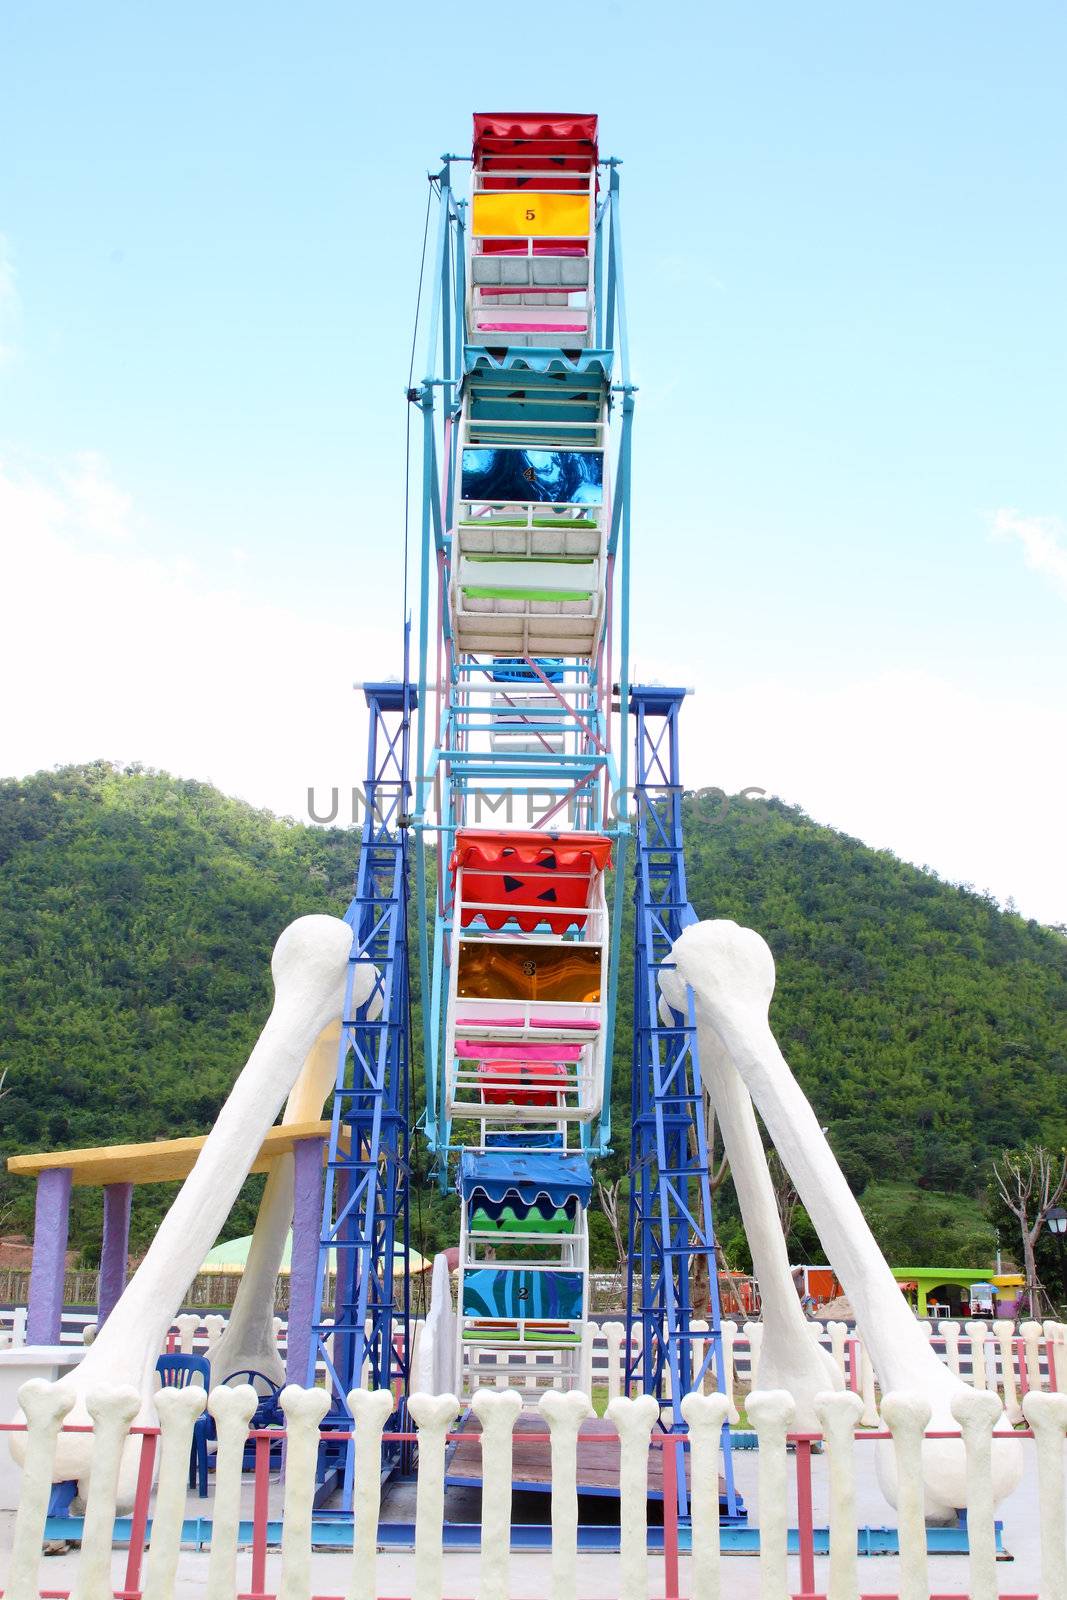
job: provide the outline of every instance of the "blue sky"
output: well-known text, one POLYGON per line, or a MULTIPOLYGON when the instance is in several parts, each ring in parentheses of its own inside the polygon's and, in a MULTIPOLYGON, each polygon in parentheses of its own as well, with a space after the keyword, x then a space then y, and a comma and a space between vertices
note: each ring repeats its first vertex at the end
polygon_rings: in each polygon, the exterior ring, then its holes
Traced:
POLYGON ((472 109, 598 110, 604 149, 622 155, 631 343, 640 392, 636 440, 634 652, 641 672, 693 684, 686 776, 692 783, 757 784, 870 841, 996 893, 1046 921, 1067 921, 1067 879, 1060 823, 1067 743, 1067 452, 1064 447, 1067 13, 1060 4, 641 6, 623 2, 478 13, 446 26, 428 5, 30 5, 10 2, 0 13, 0 533, 8 578, 1 646, 16 693, 0 733, 0 772, 102 755, 171 767, 298 816, 308 784, 347 783, 363 758, 351 680, 398 666, 403 402, 428 169, 442 150, 466 151, 472 109))

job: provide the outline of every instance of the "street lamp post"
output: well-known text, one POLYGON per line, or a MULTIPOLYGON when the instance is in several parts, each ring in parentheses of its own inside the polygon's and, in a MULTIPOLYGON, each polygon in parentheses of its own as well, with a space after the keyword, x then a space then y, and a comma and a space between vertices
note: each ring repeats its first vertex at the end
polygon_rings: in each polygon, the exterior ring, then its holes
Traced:
POLYGON ((1049 1209, 1045 1214, 1046 1225, 1055 1239, 1064 1303, 1067 1304, 1067 1257, 1065 1257, 1064 1236, 1067 1231, 1067 1209, 1057 1206, 1049 1209))

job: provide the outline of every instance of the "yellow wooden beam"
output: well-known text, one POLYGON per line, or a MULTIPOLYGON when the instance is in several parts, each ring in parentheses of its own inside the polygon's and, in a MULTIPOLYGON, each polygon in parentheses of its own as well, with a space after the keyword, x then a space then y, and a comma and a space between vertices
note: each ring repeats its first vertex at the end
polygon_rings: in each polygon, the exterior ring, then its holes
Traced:
MULTIPOLYGON (((34 1176, 51 1169, 71 1169, 74 1186, 96 1186, 125 1182, 137 1184, 180 1181, 188 1176, 205 1142, 206 1135, 144 1143, 16 1155, 8 1158, 7 1167, 12 1174, 34 1176)), ((296 1141, 318 1137, 328 1145, 331 1124, 324 1120, 271 1127, 250 1170, 255 1173, 266 1172, 278 1156, 291 1151, 296 1141)))

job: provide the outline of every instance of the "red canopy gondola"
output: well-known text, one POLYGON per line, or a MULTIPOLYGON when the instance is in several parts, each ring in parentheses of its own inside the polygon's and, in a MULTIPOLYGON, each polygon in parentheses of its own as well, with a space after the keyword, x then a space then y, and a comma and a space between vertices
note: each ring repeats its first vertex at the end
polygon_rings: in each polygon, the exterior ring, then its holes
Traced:
POLYGON ((597 162, 598 117, 593 114, 483 113, 474 115, 473 158, 485 171, 495 167, 513 170, 558 167, 563 171, 588 172, 597 162))
POLYGON ((458 869, 463 867, 463 899, 460 925, 467 927, 480 916, 490 928, 499 929, 512 919, 525 931, 532 931, 540 923, 547 923, 555 934, 585 923, 591 872, 604 870, 611 862, 611 841, 594 833, 556 833, 537 831, 458 830, 450 864, 454 886, 458 869))

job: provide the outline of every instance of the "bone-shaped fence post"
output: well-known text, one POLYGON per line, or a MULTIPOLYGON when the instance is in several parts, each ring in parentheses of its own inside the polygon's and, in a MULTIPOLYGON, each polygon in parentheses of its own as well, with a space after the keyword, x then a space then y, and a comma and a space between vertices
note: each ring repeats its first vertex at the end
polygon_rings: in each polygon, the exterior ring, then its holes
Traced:
MULTIPOLYGON (((444 1570, 442 1536, 444 1501, 444 1470, 447 1434, 459 1411, 459 1403, 455 1396, 416 1394, 409 1400, 409 1411, 418 1426, 419 1467, 416 1500, 414 1600, 441 1600, 444 1570)), ((483 1482, 483 1496, 490 1487, 483 1482)))
POLYGON ((192 1354, 195 1338, 202 1324, 200 1313, 183 1313, 173 1317, 173 1326, 178 1330, 179 1346, 179 1352, 186 1355, 192 1354))
POLYGON ((961 1328, 959 1322, 952 1320, 943 1320, 938 1323, 938 1331, 944 1341, 945 1347, 945 1359, 949 1370, 956 1378, 960 1377, 960 1360, 959 1345, 961 1328))
POLYGON ((81 1553, 72 1594, 75 1600, 112 1600, 111 1568, 112 1548, 120 1465, 130 1426, 140 1408, 140 1393, 130 1385, 112 1387, 99 1386, 87 1396, 87 1410, 94 1426, 88 1493, 82 1532, 81 1553))
POLYGON ((236 1562, 240 1514, 241 1480, 244 1452, 251 1419, 259 1403, 259 1397, 251 1384, 215 1387, 209 1396, 208 1409, 215 1422, 217 1439, 211 1545, 206 1583, 206 1600, 232 1600, 236 1591, 236 1562))
POLYGON ((757 1388, 759 1383, 759 1368, 763 1337, 763 1324, 750 1321, 743 1324, 742 1332, 749 1344, 749 1382, 751 1390, 757 1388))
POLYGON ((761 1600, 789 1600, 788 1563, 788 1532, 787 1435, 795 1417, 795 1406, 791 1395, 784 1391, 765 1391, 750 1393, 746 1410, 758 1436, 758 1500, 759 1512, 761 1600))
MULTIPOLYGON (((228 1318, 220 1313, 210 1313, 204 1316, 203 1321, 206 1337, 206 1356, 210 1362, 228 1325, 228 1318)), ((235 1366, 229 1370, 241 1370, 235 1366)))
POLYGON ((973 1320, 965 1323, 964 1330, 970 1342, 971 1368, 971 1385, 977 1390, 984 1390, 988 1388, 986 1365, 986 1342, 989 1332, 988 1325, 983 1321, 973 1320))
POLYGON ((624 1325, 616 1320, 602 1323, 601 1328, 607 1347, 608 1375, 608 1391, 609 1401, 619 1396, 623 1391, 625 1383, 625 1373, 622 1355, 622 1348, 626 1330, 624 1325))
POLYGON ((280 1394, 279 1403, 286 1419, 286 1462, 283 1510, 282 1554, 279 1600, 306 1600, 311 1592, 311 1548, 313 1509, 321 1423, 330 1407, 331 1395, 323 1389, 288 1385, 280 1394))
POLYGON ((579 1386, 583 1391, 591 1393, 593 1384, 593 1363, 596 1329, 595 1324, 588 1322, 582 1327, 578 1380, 579 1386))
POLYGON ((172 1600, 181 1545, 190 1457, 194 1427, 205 1407, 208 1395, 201 1385, 190 1385, 183 1388, 163 1388, 153 1397, 160 1427, 161 1455, 144 1589, 143 1600, 172 1600))
POLYGON ((1055 1384, 1052 1383, 1050 1373, 1050 1392, 1067 1393, 1067 1348, 1065 1348, 1065 1335, 1067 1331, 1062 1322, 1051 1319, 1043 1323, 1046 1339, 1046 1348, 1051 1352, 1053 1365, 1055 1369, 1055 1384))
MULTIPOLYGON (((606 1415, 619 1434, 620 1447, 620 1600, 646 1600, 648 1589, 647 1508, 649 1443, 651 1432, 659 1417, 659 1406, 655 1397, 646 1394, 632 1399, 619 1397, 609 1403, 606 1415)), ((672 1443, 662 1446, 666 1449, 678 1448, 672 1443)))
POLYGON ((841 1393, 826 1393, 816 1398, 816 1410, 825 1440, 829 1461, 830 1510, 829 1515, 830 1555, 827 1600, 855 1600, 858 1590, 856 1495, 855 1488, 854 1434, 863 1410, 863 1402, 855 1393, 848 1391, 841 1393))
POLYGON ((583 1421, 595 1414, 588 1396, 576 1390, 565 1394, 555 1391, 547 1391, 538 1402, 538 1408, 548 1425, 551 1436, 551 1516, 552 1538, 551 1563, 551 1600, 577 1600, 577 1536, 578 1514, 577 1485, 577 1446, 579 1429, 583 1421))
POLYGON ((1056 1393, 1067 1394, 1067 1327, 1061 1322, 1057 1321, 1054 1326, 1054 1341, 1056 1372, 1056 1393))
POLYGON ((1067 1396, 1030 1391, 1023 1401, 1024 1417, 1034 1433, 1037 1458, 1041 1555, 1041 1600, 1067 1600, 1067 1530, 1064 1507, 1064 1436, 1067 1431, 1067 1396))
POLYGON ((879 1423, 874 1368, 865 1345, 861 1344, 861 1380, 863 1405, 862 1426, 872 1428, 877 1427, 879 1423))
POLYGON ((1041 1380, 1040 1361, 1043 1332, 1042 1324, 1032 1319, 1020 1323, 1019 1334, 1024 1342, 1028 1384, 1029 1390, 1041 1390, 1041 1380))
POLYGON ((735 1372, 734 1349, 737 1333, 737 1325, 730 1319, 723 1319, 721 1326, 723 1361, 723 1390, 729 1406, 728 1419, 732 1427, 740 1423, 740 1415, 736 1407, 734 1395, 735 1372))
POLYGON ((849 1331, 846 1323, 839 1321, 829 1321, 826 1326, 830 1341, 832 1357, 840 1372, 843 1384, 846 1379, 846 1343, 849 1331))
POLYGON ((73 1405, 73 1396, 59 1385, 38 1378, 29 1380, 19 1388, 18 1400, 27 1424, 27 1445, 12 1546, 4 1594, 8 1600, 38 1600, 38 1576, 58 1436, 64 1420, 73 1405))
POLYGON ((996 1319, 992 1325, 999 1355, 1001 1387, 1007 1420, 1015 1426, 1024 1419, 1020 1405, 1015 1370, 1014 1321, 1010 1319, 996 1319))
POLYGON ((719 1463, 723 1423, 729 1418, 729 1400, 724 1393, 705 1395, 694 1392, 684 1398, 681 1404, 681 1412, 689 1430, 691 1473, 690 1505, 692 1532, 692 1600, 721 1600, 719 1515, 719 1463))
POLYGON ((881 1419, 891 1431, 896 1470, 896 1501, 900 1571, 899 1582, 900 1600, 929 1600, 927 1548, 922 1469, 923 1438, 932 1415, 930 1403, 923 1396, 893 1391, 882 1396, 881 1419))
MULTIPOLYGON (((707 1351, 708 1340, 703 1336, 709 1333, 709 1323, 703 1319, 693 1319, 690 1323, 692 1361, 690 1389, 702 1392, 708 1376, 706 1372, 703 1378, 698 1377, 702 1369, 707 1351)), ((710 1370, 715 1370, 712 1362, 710 1370)))
POLYGON ((381 1501, 381 1466, 382 1434, 394 1407, 390 1390, 369 1391, 356 1389, 347 1394, 348 1405, 353 1421, 354 1470, 353 1545, 346 1600, 375 1600, 377 1592, 377 1538, 381 1501))
POLYGON ((969 1571, 968 1593, 972 1600, 997 1600, 996 1552, 994 1518, 993 1461, 993 1429, 1003 1413, 999 1399, 987 1391, 979 1392, 963 1389, 952 1401, 952 1414, 960 1426, 966 1452, 969 1571))
POLYGON ((498 1391, 479 1389, 472 1398, 472 1408, 481 1425, 481 1447, 483 1494, 478 1600, 508 1600, 509 1584, 512 1498, 513 1430, 522 1408, 521 1395, 515 1390, 498 1391))

